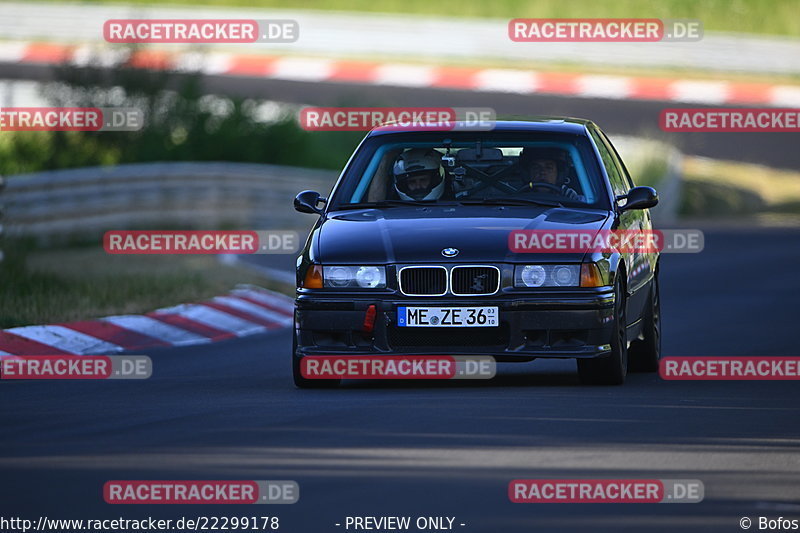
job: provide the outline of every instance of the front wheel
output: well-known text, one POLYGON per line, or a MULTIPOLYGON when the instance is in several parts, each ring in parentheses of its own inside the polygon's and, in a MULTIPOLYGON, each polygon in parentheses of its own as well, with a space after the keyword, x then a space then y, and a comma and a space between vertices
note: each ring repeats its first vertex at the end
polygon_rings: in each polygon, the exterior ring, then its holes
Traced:
POLYGON ((602 358, 588 359, 577 359, 579 379, 583 384, 602 385, 619 385, 624 383, 627 373, 628 360, 626 307, 625 294, 621 280, 622 272, 620 272, 614 285, 615 301, 613 328, 611 343, 611 354, 602 358))
POLYGON ((630 357, 632 370, 638 372, 658 372, 661 355, 661 319, 658 274, 657 271, 652 282, 648 305, 643 328, 643 338, 632 342, 630 348, 630 357))

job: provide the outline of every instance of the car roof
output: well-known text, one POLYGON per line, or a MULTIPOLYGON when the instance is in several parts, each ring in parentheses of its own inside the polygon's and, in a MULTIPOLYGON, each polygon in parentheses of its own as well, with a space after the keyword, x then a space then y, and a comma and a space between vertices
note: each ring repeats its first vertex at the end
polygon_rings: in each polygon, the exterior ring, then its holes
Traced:
MULTIPOLYGON (((534 132, 553 132, 562 133, 585 134, 586 128, 593 125, 592 120, 568 117, 538 117, 525 120, 499 120, 494 122, 494 128, 484 131, 501 132, 519 132, 523 131, 534 132)), ((430 132, 442 132, 441 124, 433 124, 414 126, 402 126, 387 124, 373 129, 368 135, 369 137, 387 134, 399 133, 430 132)), ((461 130, 456 126, 452 131, 471 131, 466 128, 461 130)), ((464 122, 457 122, 456 125, 464 125, 464 122)))

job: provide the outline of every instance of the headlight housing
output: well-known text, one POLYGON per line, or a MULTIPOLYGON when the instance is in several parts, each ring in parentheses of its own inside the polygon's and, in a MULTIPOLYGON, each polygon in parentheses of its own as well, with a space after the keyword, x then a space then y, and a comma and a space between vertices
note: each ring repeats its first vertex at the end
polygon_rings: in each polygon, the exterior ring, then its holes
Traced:
POLYGON ((381 266, 323 266, 323 286, 326 288, 333 288, 382 289, 386 288, 386 274, 385 267, 381 266))
POLYGON ((537 265, 517 265, 515 268, 515 279, 514 283, 515 287, 527 288, 550 287, 579 287, 581 279, 581 265, 577 264, 566 265, 558 264, 541 264, 537 265))

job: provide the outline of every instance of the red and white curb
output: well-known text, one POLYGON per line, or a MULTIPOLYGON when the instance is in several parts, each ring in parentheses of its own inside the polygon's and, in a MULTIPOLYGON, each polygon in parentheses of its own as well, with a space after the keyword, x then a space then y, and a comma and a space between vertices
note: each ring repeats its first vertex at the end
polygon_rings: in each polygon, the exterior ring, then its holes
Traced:
POLYGON ((289 327, 292 323, 294 304, 292 299, 284 295, 258 287, 242 285, 225 295, 202 302, 161 309, 142 315, 121 315, 92 320, 49 325, 37 325, 0 330, 0 358, 17 355, 76 355, 109 354, 155 347, 180 346, 207 343, 289 327))
MULTIPOLYGON (((306 82, 334 82, 403 87, 455 89, 483 92, 497 92, 527 94, 549 94, 589 98, 652 100, 717 105, 740 104, 781 107, 800 107, 800 85, 789 85, 684 79, 587 74, 510 69, 476 68, 260 55, 221 53, 175 53, 156 49, 136 51, 129 59, 129 64, 140 68, 171 69, 215 75, 243 76, 306 82)), ((120 50, 50 43, 0 42, 0 63, 39 64, 61 64, 67 61, 85 65, 94 60, 101 64, 113 64, 120 50)))

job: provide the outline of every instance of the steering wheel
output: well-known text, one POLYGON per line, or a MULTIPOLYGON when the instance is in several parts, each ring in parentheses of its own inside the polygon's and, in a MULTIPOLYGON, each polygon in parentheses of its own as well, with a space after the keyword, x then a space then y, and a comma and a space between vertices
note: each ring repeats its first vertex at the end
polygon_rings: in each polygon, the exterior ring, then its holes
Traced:
POLYGON ((523 186, 515 192, 521 192, 527 189, 533 189, 538 187, 540 188, 544 188, 548 189, 552 191, 556 194, 560 195, 564 194, 560 186, 544 182, 533 182, 532 184, 523 186))

